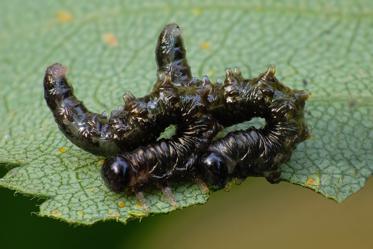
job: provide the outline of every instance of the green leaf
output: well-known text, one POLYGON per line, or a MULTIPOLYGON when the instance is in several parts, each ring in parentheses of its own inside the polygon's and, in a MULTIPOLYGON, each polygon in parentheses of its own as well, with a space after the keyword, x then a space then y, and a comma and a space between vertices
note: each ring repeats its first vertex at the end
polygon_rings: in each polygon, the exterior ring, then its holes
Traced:
POLYGON ((280 80, 291 87, 309 90, 313 95, 307 103, 307 120, 313 137, 298 146, 290 162, 283 166, 283 179, 315 190, 340 202, 361 188, 373 171, 373 58, 373 2, 369 0, 324 1, 260 0, 247 2, 242 0, 193 2, 180 1, 36 1, 6 0, 0 2, 0 87, 0 116, 2 120, 0 128, 0 166, 12 168, 0 181, 0 185, 26 194, 47 199, 40 207, 40 215, 61 219, 70 222, 88 224, 103 220, 114 219, 125 223, 129 218, 140 218, 153 213, 165 213, 175 209, 207 201, 208 194, 202 186, 192 183, 182 183, 172 187, 176 202, 168 200, 158 189, 144 195, 147 207, 134 197, 111 193, 103 184, 99 172, 102 159, 89 154, 72 145, 59 131, 43 99, 42 80, 45 68, 56 61, 69 67, 68 76, 78 95, 95 112, 108 111, 121 104, 122 93, 129 90, 139 97, 149 92, 155 80, 154 50, 157 34, 166 23, 177 22, 183 29, 190 63, 195 77, 207 74, 213 79, 223 78, 225 67, 238 66, 247 77, 255 76, 271 64, 276 65, 280 80))

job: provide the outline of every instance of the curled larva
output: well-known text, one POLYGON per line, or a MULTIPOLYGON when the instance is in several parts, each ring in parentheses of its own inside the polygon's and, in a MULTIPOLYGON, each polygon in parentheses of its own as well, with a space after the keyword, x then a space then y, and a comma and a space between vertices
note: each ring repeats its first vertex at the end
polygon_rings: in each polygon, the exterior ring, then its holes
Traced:
MULTIPOLYGON (((94 113, 88 110, 85 106, 74 94, 73 88, 68 83, 66 77, 66 68, 59 64, 54 64, 47 69, 44 80, 44 94, 46 102, 53 114, 56 122, 61 130, 69 140, 79 147, 94 154, 108 156, 117 154, 124 150, 130 150, 145 143, 154 142, 162 131, 168 124, 163 127, 159 125, 163 115, 167 116, 167 110, 162 110, 162 114, 154 116, 146 110, 146 106, 155 106, 161 102, 166 102, 167 100, 155 95, 151 95, 138 100, 128 94, 124 96, 126 103, 120 110, 113 111, 109 117, 103 114, 94 113)), ((169 105, 164 104, 165 108, 169 105)))
MULTIPOLYGON (((201 177, 211 186, 218 188, 224 187, 228 180, 235 177, 244 178, 250 175, 263 175, 271 182, 277 182, 280 176, 279 165, 289 160, 296 145, 308 138, 308 131, 304 122, 303 113, 305 102, 308 96, 304 91, 290 89, 279 82, 275 77, 274 68, 269 68, 266 72, 256 78, 248 80, 244 79, 238 70, 227 70, 224 84, 198 84, 188 87, 189 92, 201 93, 194 96, 184 94, 178 101, 182 107, 185 102, 192 100, 194 105, 203 106, 198 110, 202 113, 207 113, 220 124, 229 125, 248 120, 254 117, 263 117, 266 121, 266 126, 260 129, 250 128, 244 131, 238 131, 230 133, 225 137, 210 144, 207 149, 206 145, 212 137, 197 136, 192 138, 191 144, 186 146, 186 150, 178 153, 174 145, 176 139, 182 141, 185 135, 181 132, 170 140, 164 140, 135 150, 105 162, 103 169, 103 176, 111 190, 122 191, 126 186, 131 189, 138 190, 151 183, 163 183, 167 180, 180 176, 180 171, 174 170, 177 164, 187 165, 182 175, 186 177, 201 177), (152 175, 153 169, 162 172, 162 177, 152 175), (204 144, 195 142, 202 138, 206 138, 204 144)), ((196 119, 181 118, 178 126, 185 125, 193 127, 191 134, 201 131, 206 132, 208 126, 194 125, 192 121, 196 119)), ((189 108, 180 108, 181 113, 185 113, 189 108)), ((182 88, 178 88, 178 95, 182 94, 182 88)), ((211 134, 216 134, 216 130, 211 134)))
POLYGON ((289 160, 296 145, 308 138, 308 132, 304 120, 304 106, 308 95, 303 91, 290 89, 276 79, 274 68, 270 68, 264 73, 254 79, 245 79, 238 69, 226 70, 226 77, 223 83, 211 83, 206 75, 200 80, 192 77, 191 71, 186 58, 186 54, 179 26, 175 24, 169 24, 160 33, 155 51, 157 66, 157 80, 151 93, 139 99, 128 93, 123 96, 125 104, 119 110, 113 111, 109 117, 91 112, 75 96, 65 77, 66 70, 61 64, 54 64, 47 69, 44 81, 45 99, 59 127, 68 139, 81 148, 95 154, 107 156, 102 169, 102 177, 109 188, 117 193, 127 189, 131 192, 141 191, 143 187, 153 184, 164 185, 175 179, 184 178, 203 178, 209 185, 219 188, 224 187, 230 178, 244 178, 250 175, 263 175, 271 182, 277 182, 280 176, 279 165, 289 160), (254 128, 230 133, 223 138, 213 142, 214 137, 221 128, 249 120, 255 117, 263 117, 266 121, 266 126, 260 129, 254 128), (172 138, 155 141, 160 133, 171 124, 177 124, 177 132, 172 138))
POLYGON ((44 79, 44 96, 47 104, 53 114, 60 129, 71 142, 83 149, 97 155, 112 156, 124 151, 129 151, 148 143, 155 142, 160 133, 177 118, 172 107, 171 95, 166 93, 169 89, 164 87, 163 83, 166 76, 171 78, 171 83, 176 86, 187 84, 192 79, 190 69, 187 60, 180 29, 176 24, 168 24, 159 36, 156 51, 156 58, 158 69, 158 79, 152 92, 148 95, 141 98, 136 98, 130 93, 123 94, 124 106, 117 110, 112 111, 109 116, 92 112, 75 96, 72 86, 68 82, 66 76, 66 67, 56 63, 47 68, 44 79))
POLYGON ((212 116, 206 112, 205 107, 197 96, 189 96, 181 95, 172 83, 170 75, 168 73, 164 78, 161 87, 163 93, 166 99, 173 103, 170 107, 169 113, 174 117, 168 121, 178 124, 176 133, 171 139, 161 139, 155 143, 140 147, 130 152, 123 152, 116 156, 106 159, 102 168, 102 175, 106 184, 112 191, 121 192, 126 188, 131 192, 139 191, 145 186, 150 184, 165 185, 170 178, 181 177, 185 175, 190 175, 198 158, 197 155, 205 151, 220 128, 220 127, 212 116))
POLYGON ((305 102, 309 95, 303 91, 297 90, 293 90, 281 84, 275 77, 275 73, 274 68, 269 68, 265 73, 255 79, 247 81, 243 80, 240 76, 228 71, 225 86, 226 111, 229 112, 235 110, 242 113, 241 115, 253 115, 264 118, 267 121, 265 127, 259 129, 252 127, 246 130, 228 133, 225 137, 216 141, 210 145, 207 151, 200 159, 198 168, 204 180, 214 187, 219 188, 224 187, 229 179, 235 177, 240 178, 244 178, 250 175, 263 175, 272 183, 279 181, 280 175, 279 165, 289 160, 292 152, 297 144, 303 141, 309 136, 308 131, 303 119, 304 113, 303 113, 305 102))
POLYGON ((102 174, 108 187, 115 192, 121 192, 127 188, 130 192, 142 191, 142 188, 151 185, 161 185, 166 186, 168 181, 172 178, 190 176, 194 171, 194 167, 198 159, 198 154, 206 150, 212 139, 216 134, 218 126, 216 125, 215 120, 208 115, 204 114, 198 114, 191 117, 181 115, 181 119, 186 125, 179 125, 176 135, 169 139, 162 139, 153 144, 142 146, 128 153, 124 153, 108 159, 104 163, 102 170, 102 174))

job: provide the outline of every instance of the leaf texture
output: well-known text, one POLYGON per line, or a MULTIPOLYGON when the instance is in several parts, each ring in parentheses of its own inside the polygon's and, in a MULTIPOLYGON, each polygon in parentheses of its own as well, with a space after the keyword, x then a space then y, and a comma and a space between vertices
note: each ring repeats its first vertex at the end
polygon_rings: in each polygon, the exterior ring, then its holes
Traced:
POLYGON ((206 202, 209 194, 204 185, 192 183, 179 183, 171 188, 176 200, 171 200, 158 190, 146 194, 144 203, 135 197, 111 193, 103 184, 99 173, 103 159, 89 154, 72 145, 59 131, 43 99, 42 81, 45 68, 56 61, 68 65, 68 77, 75 88, 76 94, 91 109, 97 112, 108 111, 121 105, 121 96, 127 90, 139 97, 149 92, 156 78, 154 50, 158 33, 166 23, 175 22, 182 26, 190 63, 194 76, 208 75, 213 79, 223 78, 225 68, 238 66, 247 78, 255 76, 270 64, 276 65, 280 80, 290 87, 309 90, 313 94, 307 104, 306 119, 312 134, 311 138, 297 147, 290 162, 282 167, 284 180, 310 188, 340 202, 360 189, 373 171, 373 42, 373 2, 368 0, 322 1, 269 0, 239 1, 136 1, 36 1, 6 0, 0 2, 0 116, 2 120, 0 128, 0 167, 12 168, 0 181, 0 185, 30 195, 47 199, 40 207, 40 214, 73 223, 90 224, 99 221, 113 219, 124 222, 131 218, 139 218, 155 213, 166 213, 178 208, 206 202))

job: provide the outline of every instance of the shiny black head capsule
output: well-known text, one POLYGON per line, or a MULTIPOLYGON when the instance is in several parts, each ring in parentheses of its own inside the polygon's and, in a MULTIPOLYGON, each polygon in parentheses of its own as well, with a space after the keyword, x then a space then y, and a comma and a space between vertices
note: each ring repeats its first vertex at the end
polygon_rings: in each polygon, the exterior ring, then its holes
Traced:
POLYGON ((202 175, 204 179, 208 184, 214 188, 218 188, 218 189, 222 188, 226 185, 228 178, 228 169, 227 167, 225 158, 218 154, 219 153, 212 152, 202 157, 201 161, 201 165, 202 175))
POLYGON ((105 161, 102 168, 101 173, 105 183, 113 192, 123 192, 125 188, 128 184, 130 180, 131 173, 131 169, 126 159, 120 156, 116 156, 105 160, 105 161))

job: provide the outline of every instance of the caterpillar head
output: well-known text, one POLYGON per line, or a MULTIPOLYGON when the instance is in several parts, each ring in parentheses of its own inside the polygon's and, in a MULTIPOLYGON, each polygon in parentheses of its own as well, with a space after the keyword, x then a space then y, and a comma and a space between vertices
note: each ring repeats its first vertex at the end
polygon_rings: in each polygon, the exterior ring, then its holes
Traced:
POLYGON ((227 164, 225 158, 221 155, 215 152, 212 152, 205 155, 201 158, 200 165, 201 172, 204 180, 211 186, 218 189, 222 188, 226 185, 228 178, 228 169, 227 164))
POLYGON ((104 181, 108 188, 114 192, 123 192, 128 185, 130 181, 133 174, 133 171, 126 159, 120 156, 116 156, 105 160, 105 161, 101 170, 102 177, 104 181))

